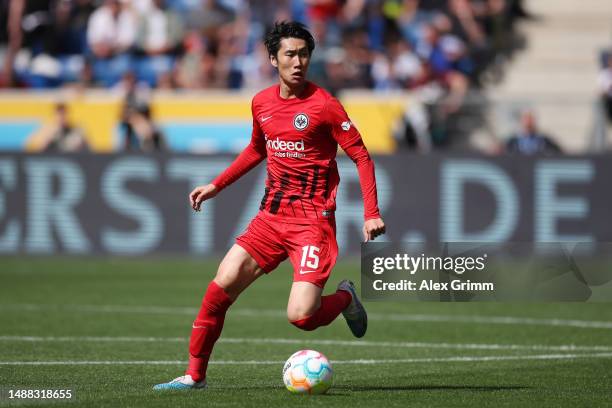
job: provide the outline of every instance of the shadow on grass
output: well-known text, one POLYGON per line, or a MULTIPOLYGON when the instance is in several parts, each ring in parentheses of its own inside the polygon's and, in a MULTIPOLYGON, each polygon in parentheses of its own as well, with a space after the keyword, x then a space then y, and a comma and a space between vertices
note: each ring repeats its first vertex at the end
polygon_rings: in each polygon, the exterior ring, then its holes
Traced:
POLYGON ((420 391, 437 390, 442 391, 446 390, 451 391, 466 391, 481 392, 502 391, 511 390, 509 391, 530 389, 532 387, 524 386, 518 386, 514 385, 506 386, 501 385, 497 386, 462 385, 418 385, 396 386, 345 386, 339 385, 332 388, 335 390, 340 390, 357 392, 366 391, 420 391))
MULTIPOLYGON (((478 392, 513 391, 527 390, 533 388, 528 386, 512 385, 487 386, 483 385, 434 385, 422 384, 424 385, 388 386, 362 386, 334 385, 329 392, 318 397, 342 397, 347 396, 354 392, 366 392, 379 391, 384 392, 427 391, 455 391, 478 392)), ((209 389, 210 391, 217 392, 236 391, 240 390, 247 391, 254 391, 258 390, 265 391, 274 392, 278 391, 282 393, 285 389, 276 385, 249 385, 245 386, 221 386, 209 389)))

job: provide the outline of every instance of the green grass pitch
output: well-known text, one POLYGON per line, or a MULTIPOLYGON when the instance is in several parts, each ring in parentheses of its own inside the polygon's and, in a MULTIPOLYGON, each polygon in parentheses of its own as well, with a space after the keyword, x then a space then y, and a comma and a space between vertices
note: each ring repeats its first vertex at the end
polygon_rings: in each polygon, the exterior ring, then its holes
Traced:
MULTIPOLYGON (((369 330, 363 341, 352 338, 343 318, 313 332, 302 332, 288 323, 284 314, 292 274, 287 264, 256 282, 230 309, 221 339, 217 345, 208 374, 210 387, 207 391, 153 392, 151 386, 183 374, 190 326, 207 282, 213 277, 218 260, 175 259, 15 258, 0 258, 0 388, 4 394, 0 406, 42 406, 51 402, 24 401, 18 402, 6 400, 7 389, 72 389, 76 399, 60 405, 96 407, 273 407, 306 406, 344 407, 563 406, 602 406, 610 404, 612 392, 612 304, 405 303, 366 303, 370 316, 369 330), (305 347, 321 351, 332 360, 335 384, 325 396, 295 396, 285 390, 281 378, 282 364, 290 354, 305 347)), ((341 261, 332 275, 326 293, 333 290, 340 279, 347 277, 359 281, 357 261, 341 261)))

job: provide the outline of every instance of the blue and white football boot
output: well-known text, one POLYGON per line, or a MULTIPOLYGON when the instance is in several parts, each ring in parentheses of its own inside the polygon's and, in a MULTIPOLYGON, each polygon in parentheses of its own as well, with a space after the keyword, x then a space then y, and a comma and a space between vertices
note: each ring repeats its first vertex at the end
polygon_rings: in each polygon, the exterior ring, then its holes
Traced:
POLYGON ((337 290, 343 290, 349 292, 352 298, 351 302, 346 309, 342 312, 352 333, 355 337, 360 338, 364 336, 367 330, 367 315, 366 311, 358 297, 354 284, 348 280, 342 280, 338 285, 337 290))
POLYGON ((199 389, 204 389, 208 387, 205 379, 199 382, 195 382, 190 375, 183 375, 185 376, 178 377, 171 381, 170 382, 158 384, 153 387, 153 390, 176 390, 199 389))

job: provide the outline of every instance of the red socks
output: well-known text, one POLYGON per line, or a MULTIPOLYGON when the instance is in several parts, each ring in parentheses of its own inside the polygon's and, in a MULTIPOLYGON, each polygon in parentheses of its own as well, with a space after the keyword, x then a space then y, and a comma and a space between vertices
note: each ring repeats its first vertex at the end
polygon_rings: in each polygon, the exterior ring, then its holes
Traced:
POLYGON ((311 331, 321 326, 329 325, 350 303, 353 298, 349 292, 342 290, 338 290, 337 292, 331 295, 321 297, 321 304, 319 309, 312 315, 303 319, 291 322, 292 324, 301 329, 307 331, 311 331))
POLYGON ((201 308, 193 324, 189 347, 189 364, 186 374, 191 375, 194 381, 199 382, 205 378, 209 359, 214 345, 221 333, 223 326, 226 312, 232 303, 232 301, 224 290, 213 281, 209 285, 203 299, 201 308))

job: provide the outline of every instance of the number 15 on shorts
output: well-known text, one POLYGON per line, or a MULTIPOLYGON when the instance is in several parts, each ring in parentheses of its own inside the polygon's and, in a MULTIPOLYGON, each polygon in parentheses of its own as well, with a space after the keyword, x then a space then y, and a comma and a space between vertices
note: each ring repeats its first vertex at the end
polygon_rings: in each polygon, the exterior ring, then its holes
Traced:
POLYGON ((310 245, 302 247, 302 255, 300 265, 300 274, 303 274, 315 272, 318 267, 319 263, 319 256, 317 255, 321 250, 315 246, 310 245))

